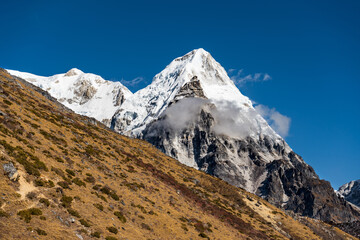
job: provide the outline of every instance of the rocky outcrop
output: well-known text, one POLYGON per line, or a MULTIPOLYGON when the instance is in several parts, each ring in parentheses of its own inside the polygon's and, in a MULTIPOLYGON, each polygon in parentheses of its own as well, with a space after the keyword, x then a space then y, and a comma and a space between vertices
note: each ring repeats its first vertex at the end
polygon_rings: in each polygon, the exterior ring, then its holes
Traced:
POLYGON ((165 111, 162 117, 148 125, 143 133, 143 138, 148 141, 167 154, 185 164, 199 169, 214 176, 218 177, 236 186, 241 187, 260 196, 273 204, 286 210, 290 210, 296 213, 325 221, 342 222, 353 221, 360 218, 360 214, 348 203, 336 195, 328 182, 319 179, 313 168, 305 163, 302 158, 291 150, 285 142, 278 142, 265 135, 261 135, 257 138, 249 137, 242 139, 233 138, 214 131, 218 119, 213 115, 216 110, 216 106, 199 98, 191 99, 182 99, 175 103, 165 111), (184 101, 192 101, 185 106, 193 106, 201 102, 191 119, 180 126, 171 121, 173 109, 184 104, 184 101))
POLYGON ((11 162, 3 164, 3 167, 5 175, 7 175, 11 180, 16 178, 18 174, 17 170, 13 164, 14 163, 11 162))
POLYGON ((179 100, 187 97, 191 97, 206 98, 204 94, 203 90, 201 87, 200 81, 199 81, 197 76, 195 76, 189 81, 191 82, 186 83, 182 86, 177 94, 174 98, 172 102, 172 103, 175 102, 179 101, 179 100))
POLYGON ((343 231, 348 233, 355 237, 356 237, 360 239, 360 221, 353 221, 355 222, 342 223, 336 224, 332 224, 337 227, 343 231))
POLYGON ((97 90, 96 89, 91 83, 89 80, 83 79, 82 80, 77 82, 74 86, 75 87, 74 91, 74 95, 75 95, 80 105, 81 105, 89 101, 95 94, 97 90))

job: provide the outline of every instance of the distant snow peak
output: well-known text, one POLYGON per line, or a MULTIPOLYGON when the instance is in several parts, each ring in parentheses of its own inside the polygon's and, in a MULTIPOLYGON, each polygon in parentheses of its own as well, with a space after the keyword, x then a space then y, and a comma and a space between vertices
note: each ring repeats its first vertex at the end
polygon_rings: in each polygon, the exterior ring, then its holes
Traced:
POLYGON ((47 91, 60 102, 74 111, 79 114, 93 117, 98 120, 109 126, 111 118, 123 102, 133 94, 124 86, 119 82, 108 81, 97 75, 89 73, 85 73, 76 68, 72 68, 66 73, 58 74, 48 77, 39 76, 28 73, 23 73, 18 71, 8 70, 10 74, 20 77, 47 91))
POLYGON ((339 194, 343 196, 346 200, 359 207, 360 207, 360 180, 354 180, 356 181, 352 181, 341 186, 337 192, 339 194))
POLYGON ((79 75, 85 73, 80 70, 76 68, 73 68, 69 70, 64 76, 69 77, 77 75, 79 75))

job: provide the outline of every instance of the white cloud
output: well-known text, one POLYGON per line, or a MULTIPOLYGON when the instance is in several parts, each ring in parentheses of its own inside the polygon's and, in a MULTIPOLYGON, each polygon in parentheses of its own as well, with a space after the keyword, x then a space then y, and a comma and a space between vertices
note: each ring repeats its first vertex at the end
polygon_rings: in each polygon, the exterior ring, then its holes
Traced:
POLYGON ((289 130, 290 128, 291 118, 288 117, 280 113, 274 108, 270 108, 264 105, 259 104, 255 106, 256 111, 263 117, 276 132, 284 138, 288 136, 289 130))
POLYGON ((249 74, 245 75, 243 69, 238 70, 234 69, 230 69, 229 68, 228 73, 230 77, 232 81, 233 80, 236 85, 243 85, 248 82, 262 82, 266 81, 271 80, 271 76, 267 73, 261 73, 249 74))
POLYGON ((120 81, 123 85, 130 87, 133 87, 137 85, 142 82, 144 82, 144 78, 142 77, 137 77, 131 80, 127 80, 123 79, 120 81))

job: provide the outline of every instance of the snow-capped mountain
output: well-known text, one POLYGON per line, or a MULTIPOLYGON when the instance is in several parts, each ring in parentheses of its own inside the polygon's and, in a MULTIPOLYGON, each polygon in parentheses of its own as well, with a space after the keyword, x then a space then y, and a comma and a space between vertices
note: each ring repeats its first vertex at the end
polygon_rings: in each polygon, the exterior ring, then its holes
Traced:
POLYGON ((124 86, 119 82, 108 81, 97 75, 89 73, 85 73, 78 69, 74 68, 65 73, 48 77, 38 76, 33 74, 11 70, 6 70, 13 75, 22 78, 35 85, 47 91, 60 102, 77 113, 85 116, 93 117, 98 120, 109 126, 110 124, 110 120, 118 108, 128 98, 133 94, 124 86))
MULTIPOLYGON (((162 114, 174 100, 177 101, 183 98, 192 97, 197 97, 207 99, 216 105, 221 105, 223 109, 228 108, 232 108, 238 112, 242 116, 233 116, 234 124, 248 124, 248 131, 245 135, 255 136, 260 134, 264 134, 269 136, 277 141, 282 141, 281 137, 274 132, 260 115, 254 109, 251 102, 248 98, 241 94, 239 90, 228 76, 224 68, 217 62, 212 57, 208 52, 200 48, 174 60, 161 72, 155 76, 151 84, 145 88, 140 90, 126 100, 114 117, 113 125, 114 129, 120 132, 124 132, 137 137, 142 137, 142 132, 149 123, 159 118, 162 114), (193 91, 199 82, 200 92, 193 91)), ((218 126, 220 132, 222 126, 218 126)))
POLYGON ((231 80, 222 66, 214 60, 210 54, 202 49, 197 49, 172 61, 164 70, 155 76, 151 84, 126 100, 112 119, 111 127, 122 133, 145 139, 169 155, 187 165, 201 170, 261 196, 277 206, 305 215, 330 221, 340 219, 344 221, 354 220, 359 214, 354 210, 342 199, 336 195, 328 182, 320 180, 312 168, 303 161, 254 109, 250 100, 240 92, 231 80))
POLYGON ((304 215, 328 221, 345 222, 360 219, 360 213, 342 198, 337 196, 328 182, 319 179, 314 170, 304 162, 255 110, 250 100, 240 92, 221 65, 209 53, 202 49, 196 49, 181 57, 174 59, 163 71, 156 75, 150 85, 133 94, 119 83, 113 84, 99 80, 101 86, 96 85, 95 79, 102 79, 94 74, 88 81, 87 75, 75 69, 66 73, 47 78, 11 71, 9 73, 23 78, 48 91, 53 96, 77 113, 84 114, 109 123, 108 119, 111 118, 110 127, 120 133, 147 140, 168 155, 187 165, 203 171, 260 196, 279 207, 304 215), (56 89, 58 79, 65 83, 56 89), (99 90, 103 85, 108 86, 105 90, 99 90), (107 103, 99 102, 107 98, 107 103))
POLYGON ((360 207, 360 180, 355 180, 357 181, 352 181, 343 185, 339 188, 337 192, 340 194, 348 201, 359 207, 360 207))

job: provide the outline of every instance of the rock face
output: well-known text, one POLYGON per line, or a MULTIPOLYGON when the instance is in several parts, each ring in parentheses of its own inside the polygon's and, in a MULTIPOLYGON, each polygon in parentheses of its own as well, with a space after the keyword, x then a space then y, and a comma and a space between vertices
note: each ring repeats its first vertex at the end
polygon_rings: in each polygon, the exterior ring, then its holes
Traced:
MULTIPOLYGON (((346 222, 358 219, 359 213, 345 201, 337 196, 328 182, 320 180, 312 168, 304 162, 302 158, 288 148, 285 142, 275 142, 267 136, 261 136, 257 139, 250 137, 243 139, 234 138, 214 132, 215 118, 212 113, 216 107, 210 103, 198 108, 198 113, 193 122, 188 122, 186 126, 176 126, 169 124, 167 112, 186 99, 183 99, 169 108, 160 119, 149 124, 143 133, 143 138, 153 144, 162 151, 186 164, 220 178, 236 186, 241 187, 262 197, 275 205, 299 214, 326 221, 341 222, 346 222)), ((192 106, 197 105, 192 102, 192 106)))
POLYGON ((38 76, 33 74, 9 70, 7 71, 13 75, 22 78, 48 92, 53 97, 70 109, 79 114, 94 118, 108 126, 110 126, 111 119, 114 114, 127 98, 133 94, 119 82, 114 82, 108 81, 95 74, 85 73, 78 69, 74 68, 63 74, 58 74, 53 76, 47 77, 38 76))
MULTIPOLYGON (((181 58, 177 59, 158 75, 168 81, 169 77, 164 77, 166 71, 170 69, 177 69, 173 65, 185 60, 190 62, 177 74, 166 73, 177 78, 175 82, 183 82, 181 86, 173 93, 166 96, 174 96, 168 101, 168 105, 159 115, 151 114, 152 120, 144 126, 142 132, 135 134, 150 142, 167 154, 177 159, 184 164, 197 168, 222 179, 236 186, 241 187, 260 196, 279 207, 307 216, 327 221, 340 222, 355 221, 360 216, 356 209, 335 194, 330 184, 324 180, 320 180, 312 168, 304 162, 302 158, 294 152, 280 136, 273 131, 265 121, 253 108, 251 102, 239 92, 235 90, 220 66, 212 59, 211 55, 201 50, 195 53, 190 53, 181 58)), ((153 83, 158 84, 160 77, 155 77, 153 83)))
POLYGON ((7 163, 3 164, 4 173, 11 179, 12 179, 16 178, 17 174, 17 170, 14 166, 12 162, 7 163))
POLYGON ((352 181, 348 183, 341 186, 337 192, 341 194, 345 199, 346 200, 359 207, 360 209, 360 180, 355 180, 357 181, 352 181))

